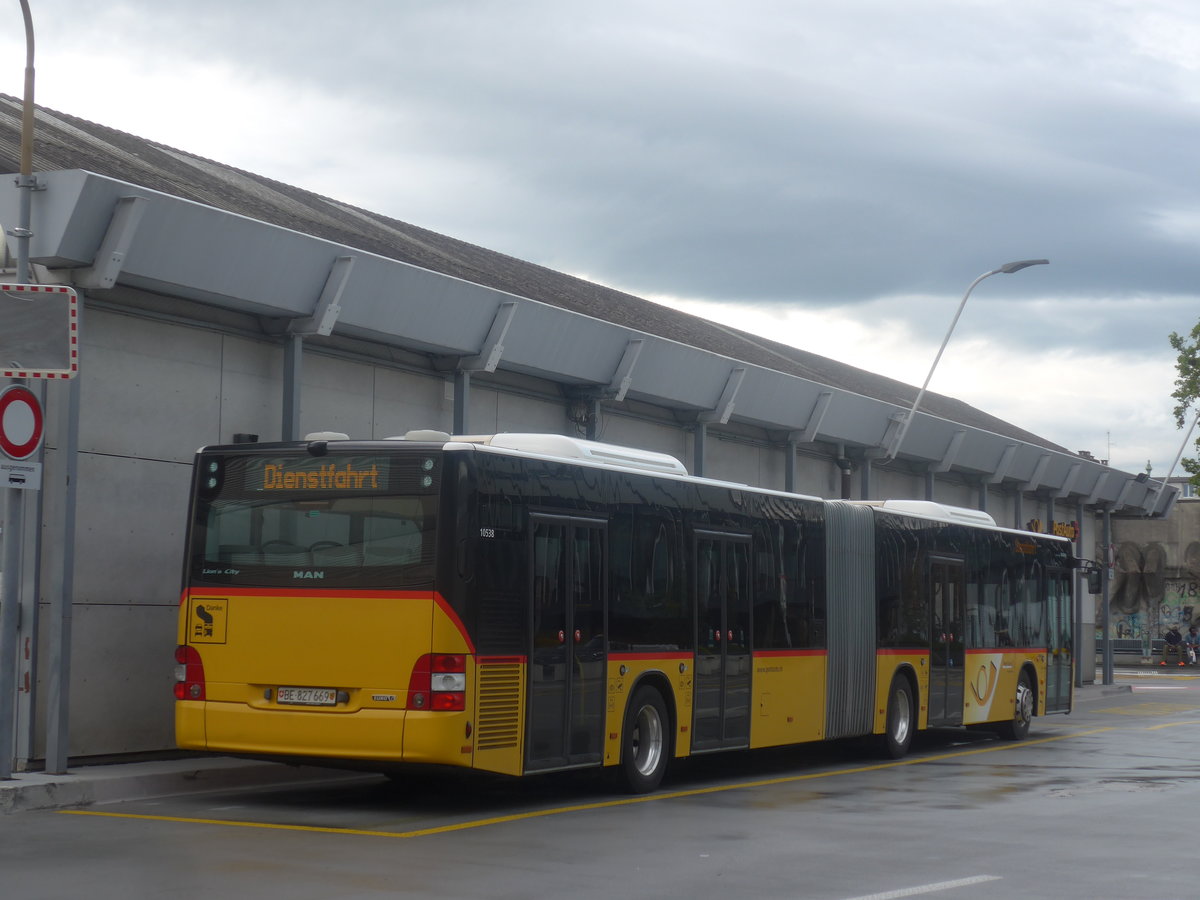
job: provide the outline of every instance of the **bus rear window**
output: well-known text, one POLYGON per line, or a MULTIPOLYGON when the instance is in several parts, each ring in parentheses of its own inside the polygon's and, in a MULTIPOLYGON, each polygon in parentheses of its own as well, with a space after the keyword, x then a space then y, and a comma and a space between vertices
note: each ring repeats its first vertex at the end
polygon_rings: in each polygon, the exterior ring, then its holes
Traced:
POLYGON ((352 473, 339 479, 318 470, 306 472, 299 467, 309 461, 265 460, 258 458, 220 460, 219 478, 206 484, 205 463, 202 459, 193 533, 191 576, 194 582, 264 586, 285 585, 410 588, 431 585, 433 576, 437 497, 433 478, 403 487, 417 487, 417 494, 392 494, 383 473, 395 460, 336 460, 336 471, 352 473), (374 473, 357 478, 356 472, 374 473))

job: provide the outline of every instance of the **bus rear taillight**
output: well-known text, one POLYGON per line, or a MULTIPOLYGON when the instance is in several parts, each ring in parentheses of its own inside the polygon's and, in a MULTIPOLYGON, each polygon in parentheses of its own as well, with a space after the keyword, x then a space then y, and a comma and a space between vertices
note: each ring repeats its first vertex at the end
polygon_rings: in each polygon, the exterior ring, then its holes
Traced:
POLYGON ((417 661, 412 670, 408 692, 407 709, 414 710, 463 711, 466 704, 466 657, 462 654, 426 654, 417 661))
POLYGON ((182 645, 176 648, 175 655, 176 664, 175 671, 176 683, 174 689, 176 700, 205 700, 205 678, 202 660, 194 646, 182 645))

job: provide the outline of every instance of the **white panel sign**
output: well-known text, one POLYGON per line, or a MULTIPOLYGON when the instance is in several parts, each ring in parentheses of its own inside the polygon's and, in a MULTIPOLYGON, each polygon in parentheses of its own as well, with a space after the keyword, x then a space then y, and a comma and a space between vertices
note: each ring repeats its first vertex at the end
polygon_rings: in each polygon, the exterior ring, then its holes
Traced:
POLYGON ((0 461, 0 488, 7 488, 33 490, 40 490, 42 474, 42 463, 34 462, 0 461))

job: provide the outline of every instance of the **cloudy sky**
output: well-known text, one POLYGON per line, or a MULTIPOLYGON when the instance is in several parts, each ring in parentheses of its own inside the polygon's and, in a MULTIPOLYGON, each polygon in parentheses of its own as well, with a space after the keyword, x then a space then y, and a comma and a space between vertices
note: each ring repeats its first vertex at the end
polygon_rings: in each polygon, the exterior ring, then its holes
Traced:
MULTIPOLYGON (((1045 257, 1052 264, 989 278, 975 290, 930 386, 1076 450, 1087 449, 1125 470, 1167 474, 1184 439, 1171 417, 1174 370, 1167 334, 1188 331, 1200 318, 1200 197, 1195 170, 1200 141, 1200 6, 1192 0, 737 0, 504 0, 30 0, 37 39, 37 102, 919 385, 923 381, 962 294, 975 277, 1009 260, 1045 257)), ((21 95, 25 46, 15 2, 0 29, 0 92, 21 95)))

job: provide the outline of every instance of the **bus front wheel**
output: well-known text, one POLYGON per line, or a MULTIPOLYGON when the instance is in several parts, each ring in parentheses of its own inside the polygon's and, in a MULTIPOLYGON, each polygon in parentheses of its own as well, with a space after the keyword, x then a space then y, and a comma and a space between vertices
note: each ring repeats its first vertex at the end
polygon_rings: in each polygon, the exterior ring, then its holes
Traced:
POLYGON ((1029 676, 1027 671, 1022 671, 1019 677, 1016 690, 1014 712, 1011 720, 1002 724, 999 729, 999 734, 1005 739, 1017 741, 1023 740, 1029 732, 1034 712, 1034 696, 1029 676))
POLYGON ((884 733, 880 742, 882 755, 886 758, 897 759, 904 757, 907 753, 911 744, 916 726, 915 706, 910 682, 903 674, 897 674, 893 679, 889 695, 884 733))
POLYGON ((655 790, 662 780, 668 766, 670 745, 668 727, 669 718, 664 700, 658 690, 650 686, 642 686, 635 693, 627 709, 622 737, 621 772, 623 784, 630 793, 645 793, 655 790))

